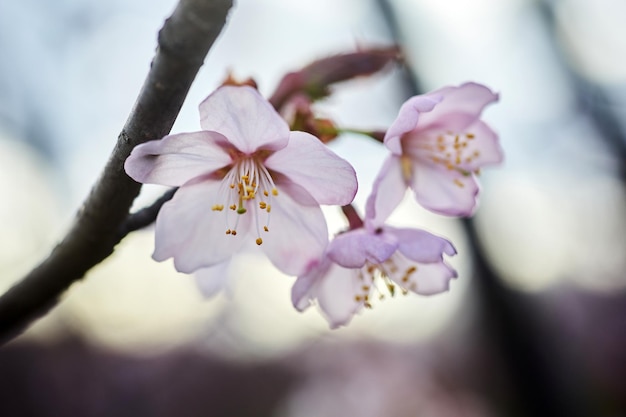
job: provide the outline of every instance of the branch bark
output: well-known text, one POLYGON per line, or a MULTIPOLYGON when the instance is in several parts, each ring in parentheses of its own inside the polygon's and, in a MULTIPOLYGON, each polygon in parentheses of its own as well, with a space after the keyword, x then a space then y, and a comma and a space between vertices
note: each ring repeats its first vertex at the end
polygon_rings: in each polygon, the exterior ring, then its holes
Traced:
POLYGON ((232 0, 181 0, 172 14, 166 21, 158 36, 158 48, 139 96, 113 151, 102 173, 79 211, 68 233, 47 258, 0 298, 0 341, 6 341, 23 331, 32 321, 44 314, 56 304, 60 295, 74 282, 80 279, 94 266, 112 254, 115 246, 122 237, 118 231, 128 215, 129 209, 141 186, 126 175, 123 168, 124 161, 136 145, 168 134, 178 114, 189 89, 210 48, 224 26, 227 14, 232 6, 232 0))

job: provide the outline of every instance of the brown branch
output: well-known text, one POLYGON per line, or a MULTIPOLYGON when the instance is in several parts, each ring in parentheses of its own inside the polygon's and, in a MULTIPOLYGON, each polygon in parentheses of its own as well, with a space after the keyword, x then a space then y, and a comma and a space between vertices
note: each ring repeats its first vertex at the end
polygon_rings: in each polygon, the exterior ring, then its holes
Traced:
POLYGON ((361 76, 369 76, 384 69, 392 62, 401 61, 402 57, 397 46, 378 49, 367 49, 353 53, 341 54, 317 60, 295 72, 288 73, 281 80, 269 101, 278 111, 297 93, 304 93, 313 100, 325 97, 330 93, 329 86, 336 83, 352 79, 361 76))
POLYGON ((102 173, 77 215, 73 224, 65 237, 45 260, 0 298, 0 340, 8 340, 21 332, 30 323, 53 307, 62 293, 74 282, 82 278, 92 267, 111 255, 120 238, 118 230, 128 215, 129 209, 141 186, 125 174, 123 164, 133 147, 140 143, 166 135, 170 131, 189 89, 211 46, 223 28, 227 14, 232 5, 232 0, 180 0, 171 17, 167 19, 158 36, 158 48, 147 77, 134 107, 119 137, 116 145, 102 173))

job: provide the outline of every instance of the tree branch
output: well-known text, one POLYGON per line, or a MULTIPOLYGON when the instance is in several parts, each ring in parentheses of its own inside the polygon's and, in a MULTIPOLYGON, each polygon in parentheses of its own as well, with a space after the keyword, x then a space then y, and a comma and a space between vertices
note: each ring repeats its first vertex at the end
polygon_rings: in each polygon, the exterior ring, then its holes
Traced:
POLYGON ((132 232, 148 226, 154 222, 162 206, 173 197, 178 189, 178 186, 167 191, 151 205, 129 215, 121 225, 118 230, 118 240, 123 239, 128 234, 132 232))
POLYGON ((62 293, 74 282, 82 278, 87 271, 110 255, 121 238, 118 231, 126 218, 132 202, 139 192, 141 185, 130 179, 124 172, 123 164, 130 152, 137 144, 164 136, 170 131, 190 87, 209 49, 223 28, 227 14, 232 5, 232 0, 180 0, 178 5, 159 33, 157 52, 136 103, 119 137, 116 145, 101 175, 85 201, 68 233, 45 260, 0 298, 0 341, 5 341, 20 333, 31 322, 52 308, 62 293))

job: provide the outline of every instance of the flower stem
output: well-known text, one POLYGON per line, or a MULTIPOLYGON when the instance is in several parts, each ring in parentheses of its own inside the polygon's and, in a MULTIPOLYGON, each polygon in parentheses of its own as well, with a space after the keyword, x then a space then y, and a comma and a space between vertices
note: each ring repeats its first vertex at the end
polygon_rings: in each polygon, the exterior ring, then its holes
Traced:
POLYGON ((350 205, 345 205, 341 207, 342 211, 347 219, 349 223, 349 230, 353 230, 361 228, 364 226, 363 220, 362 219, 352 204, 348 204, 350 205))

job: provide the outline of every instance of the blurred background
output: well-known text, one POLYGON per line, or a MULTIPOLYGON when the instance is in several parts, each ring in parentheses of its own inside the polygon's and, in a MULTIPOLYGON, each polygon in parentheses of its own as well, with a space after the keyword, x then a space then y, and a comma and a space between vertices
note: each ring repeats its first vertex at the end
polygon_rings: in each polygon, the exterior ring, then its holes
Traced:
MULTIPOLYGON (((488 108, 483 116, 500 135, 506 158, 505 165, 483 171, 480 210, 472 220, 447 219, 421 210, 409 196, 392 217, 391 223, 422 228, 451 239, 460 253, 449 262, 460 272, 449 293, 431 297, 408 296, 385 300, 356 316, 348 327, 331 331, 315 307, 298 314, 289 302, 293 277, 282 276, 257 252, 243 253, 234 263, 229 291, 209 300, 202 298, 192 277, 176 273, 171 262, 152 262, 153 232, 149 228, 127 236, 113 255, 70 288, 57 308, 20 337, 0 349, 0 416, 354 416, 626 416, 626 25, 626 3, 620 0, 440 0, 237 0, 225 28, 197 77, 172 132, 199 130, 197 106, 231 71, 238 78, 254 77, 265 96, 271 93, 282 76, 322 56, 400 43, 411 71, 396 66, 381 74, 336 85, 332 96, 317 105, 318 114, 334 119, 341 128, 386 129, 404 100, 414 94, 473 79, 501 93, 501 102, 488 108)), ((157 31, 176 5, 176 0, 58 0, 0 1, 0 291, 6 290, 45 256, 64 233, 103 166, 134 103, 154 53, 157 31)), ((345 134, 331 147, 355 166, 361 186, 355 204, 361 209, 386 152, 381 145, 361 136, 345 134)), ((145 186, 135 206, 148 205, 165 189, 145 186)), ((344 220, 333 207, 326 210, 331 231, 341 230, 344 220)))

